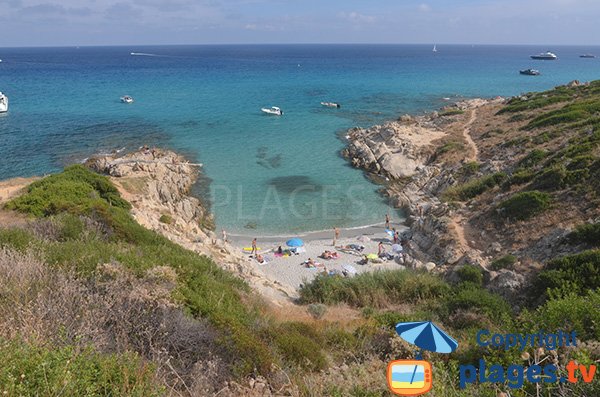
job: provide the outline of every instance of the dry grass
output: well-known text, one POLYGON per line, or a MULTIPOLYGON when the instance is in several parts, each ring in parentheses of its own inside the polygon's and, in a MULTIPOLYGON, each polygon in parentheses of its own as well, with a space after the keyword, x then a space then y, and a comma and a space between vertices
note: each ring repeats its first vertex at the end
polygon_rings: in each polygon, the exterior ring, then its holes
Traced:
POLYGON ((34 252, 21 253, 5 248, 0 250, 0 337, 10 339, 19 338, 36 345, 94 347, 102 353, 117 353, 127 351, 134 351, 157 364, 157 374, 170 389, 173 394, 202 395, 213 393, 220 388, 227 377, 225 365, 215 357, 224 355, 215 342, 217 334, 206 322, 193 319, 185 315, 181 309, 172 303, 171 293, 175 286, 176 274, 171 268, 155 267, 142 278, 134 277, 117 263, 106 264, 90 279, 80 280, 73 274, 51 269, 40 260, 34 252))

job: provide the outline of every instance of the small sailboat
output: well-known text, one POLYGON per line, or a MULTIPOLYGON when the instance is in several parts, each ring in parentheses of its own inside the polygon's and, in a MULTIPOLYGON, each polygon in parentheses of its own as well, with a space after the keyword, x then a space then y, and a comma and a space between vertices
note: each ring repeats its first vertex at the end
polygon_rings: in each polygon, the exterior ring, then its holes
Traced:
POLYGON ((134 100, 131 96, 127 95, 124 96, 120 98, 120 99, 122 103, 125 103, 130 104, 134 102, 134 100))
POLYGON ((0 113, 3 113, 8 111, 8 98, 6 95, 1 92, 0 93, 0 113))
POLYGON ((434 52, 434 53, 438 51, 437 48, 438 47, 434 44, 432 52, 434 52))
POLYGON ((266 114, 279 116, 283 115, 283 112, 279 107, 273 106, 269 108, 262 108, 261 111, 266 114))

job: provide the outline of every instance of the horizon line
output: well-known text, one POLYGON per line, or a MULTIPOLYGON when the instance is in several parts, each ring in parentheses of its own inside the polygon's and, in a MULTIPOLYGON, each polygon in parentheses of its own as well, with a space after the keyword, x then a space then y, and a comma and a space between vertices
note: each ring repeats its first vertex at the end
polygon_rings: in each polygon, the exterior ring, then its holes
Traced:
POLYGON ((32 45, 10 46, 0 46, 0 49, 11 48, 84 48, 111 47, 133 47, 188 46, 284 46, 321 45, 326 46, 337 45, 342 46, 346 45, 351 46, 367 45, 374 46, 396 46, 400 45, 413 46, 435 45, 440 46, 524 46, 531 47, 535 46, 544 47, 572 47, 577 46, 600 47, 600 44, 535 44, 495 43, 440 43, 436 42, 418 43, 388 43, 366 42, 347 43, 325 42, 324 43, 310 42, 280 43, 235 43, 209 43, 183 44, 179 43, 159 44, 110 44, 56 45, 32 45))

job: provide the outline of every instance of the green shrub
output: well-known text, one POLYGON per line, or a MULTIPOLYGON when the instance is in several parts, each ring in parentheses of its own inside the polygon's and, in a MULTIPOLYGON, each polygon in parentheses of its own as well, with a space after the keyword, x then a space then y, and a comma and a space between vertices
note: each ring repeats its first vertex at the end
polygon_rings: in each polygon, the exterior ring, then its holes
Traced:
POLYGON ((595 246, 600 246, 600 223, 594 223, 590 224, 586 224, 578 225, 574 231, 570 233, 568 237, 571 242, 576 243, 583 243, 595 246))
POLYGON ((519 220, 526 220, 544 211, 550 207, 551 201, 550 195, 537 191, 520 192, 499 204, 498 208, 502 216, 508 219, 519 220))
POLYGON ((461 169, 461 174, 468 176, 473 175, 479 171, 480 167, 480 163, 476 161, 472 161, 464 164, 461 169))
POLYGON ((497 173, 485 176, 470 181, 464 184, 448 188, 443 194, 443 198, 448 201, 456 200, 465 201, 471 199, 500 184, 508 177, 505 173, 497 173))
POLYGON ((534 180, 531 186, 532 189, 543 190, 556 190, 560 189, 564 187, 567 174, 565 169, 561 167, 556 167, 545 171, 537 176, 534 180))
POLYGON ((549 92, 536 94, 533 98, 525 100, 517 97, 510 100, 508 105, 499 111, 499 114, 507 113, 521 112, 521 111, 537 109, 549 106, 557 103, 569 101, 572 97, 571 95, 556 95, 556 93, 552 96, 548 96, 549 92))
POLYGON ((85 231, 85 226, 82 220, 77 216, 70 214, 65 214, 57 218, 61 225, 60 236, 62 240, 76 240, 82 237, 85 231))
POLYGON ((5 394, 13 396, 135 396, 159 396, 165 393, 154 377, 155 369, 145 363, 134 354, 108 355, 99 354, 90 349, 82 350, 67 346, 56 349, 31 345, 16 340, 0 341, 0 352, 3 364, 0 368, 0 385, 5 394))
POLYGON ((536 173, 528 170, 519 170, 513 174, 507 182, 508 186, 525 184, 529 182, 535 178, 536 173))
POLYGON ((69 212, 77 214, 84 213, 99 202, 105 202, 109 205, 127 210, 131 208, 130 204, 119 196, 118 191, 106 177, 97 174, 80 165, 74 165, 66 168, 62 173, 51 175, 29 185, 27 193, 13 200, 7 204, 8 208, 31 214, 38 217, 43 216, 55 215, 62 212, 69 212))
POLYGON ((458 270, 457 273, 461 281, 462 282, 471 283, 477 286, 481 286, 483 283, 483 274, 480 268, 476 266, 470 265, 465 265, 458 270))
POLYGON ((486 290, 475 286, 467 282, 454 294, 444 300, 442 308, 442 315, 451 315, 459 310, 472 311, 486 315, 490 319, 496 320, 510 318, 510 307, 506 301, 498 295, 493 294, 486 290))
POLYGON ((534 315, 534 322, 542 328, 540 329, 552 330, 577 331, 577 338, 583 341, 590 340, 600 341, 600 292, 597 290, 589 290, 583 295, 578 295, 574 293, 568 293, 563 296, 552 297, 542 306, 537 309, 534 315))
POLYGON ((159 219, 159 222, 166 224, 170 224, 169 225, 173 223, 173 219, 170 215, 166 214, 162 214, 159 219))
POLYGON ((319 276, 309 283, 305 283, 300 289, 300 299, 302 303, 321 303, 328 304, 345 303, 357 307, 384 307, 390 303, 405 302, 415 302, 443 296, 449 292, 449 286, 439 277, 425 273, 417 273, 400 270, 382 271, 370 273, 363 273, 351 278, 319 276))
POLYGON ((308 324, 297 322, 284 323, 269 331, 269 336, 279 352, 287 361, 292 362, 305 369, 313 371, 319 371, 327 368, 327 360, 322 351, 321 346, 324 342, 322 336, 313 328, 308 324))
POLYGON ((543 160, 547 157, 548 153, 546 151, 538 149, 534 149, 525 157, 520 161, 519 160, 518 166, 522 168, 529 168, 537 165, 543 160))
POLYGON ((31 244, 34 240, 33 236, 28 232, 22 229, 17 228, 3 229, 0 228, 0 247, 9 247, 22 252, 26 250, 31 244))
POLYGON ((511 269, 517 261, 516 257, 512 255, 506 255, 502 257, 494 260, 490 265, 491 269, 497 271, 503 269, 511 269))
POLYGON ((567 256, 550 261, 539 274, 535 285, 537 289, 533 292, 537 295, 542 295, 547 289, 583 294, 589 290, 600 288, 600 250, 590 250, 577 254, 567 256))
POLYGON ((325 314, 327 310, 327 306, 323 304, 311 304, 307 306, 307 311, 314 319, 318 320, 322 318, 325 314))
POLYGON ((581 110, 569 110, 571 111, 559 112, 558 113, 550 112, 553 114, 544 114, 540 116, 535 118, 527 124, 526 129, 531 129, 568 123, 574 122, 586 118, 589 114, 581 110))

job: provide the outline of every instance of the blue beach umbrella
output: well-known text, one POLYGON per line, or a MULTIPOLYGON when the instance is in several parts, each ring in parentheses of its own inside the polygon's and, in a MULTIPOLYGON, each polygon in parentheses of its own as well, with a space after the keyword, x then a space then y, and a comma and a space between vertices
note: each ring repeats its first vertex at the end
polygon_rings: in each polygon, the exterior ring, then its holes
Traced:
POLYGON ((451 337, 431 322, 428 321, 424 322, 409 322, 397 324, 396 331, 403 339, 410 343, 415 345, 421 349, 439 353, 452 353, 458 346, 457 341, 451 337))
POLYGON ((299 238, 292 238, 286 242, 287 246, 292 247, 300 247, 304 246, 304 242, 299 238))

